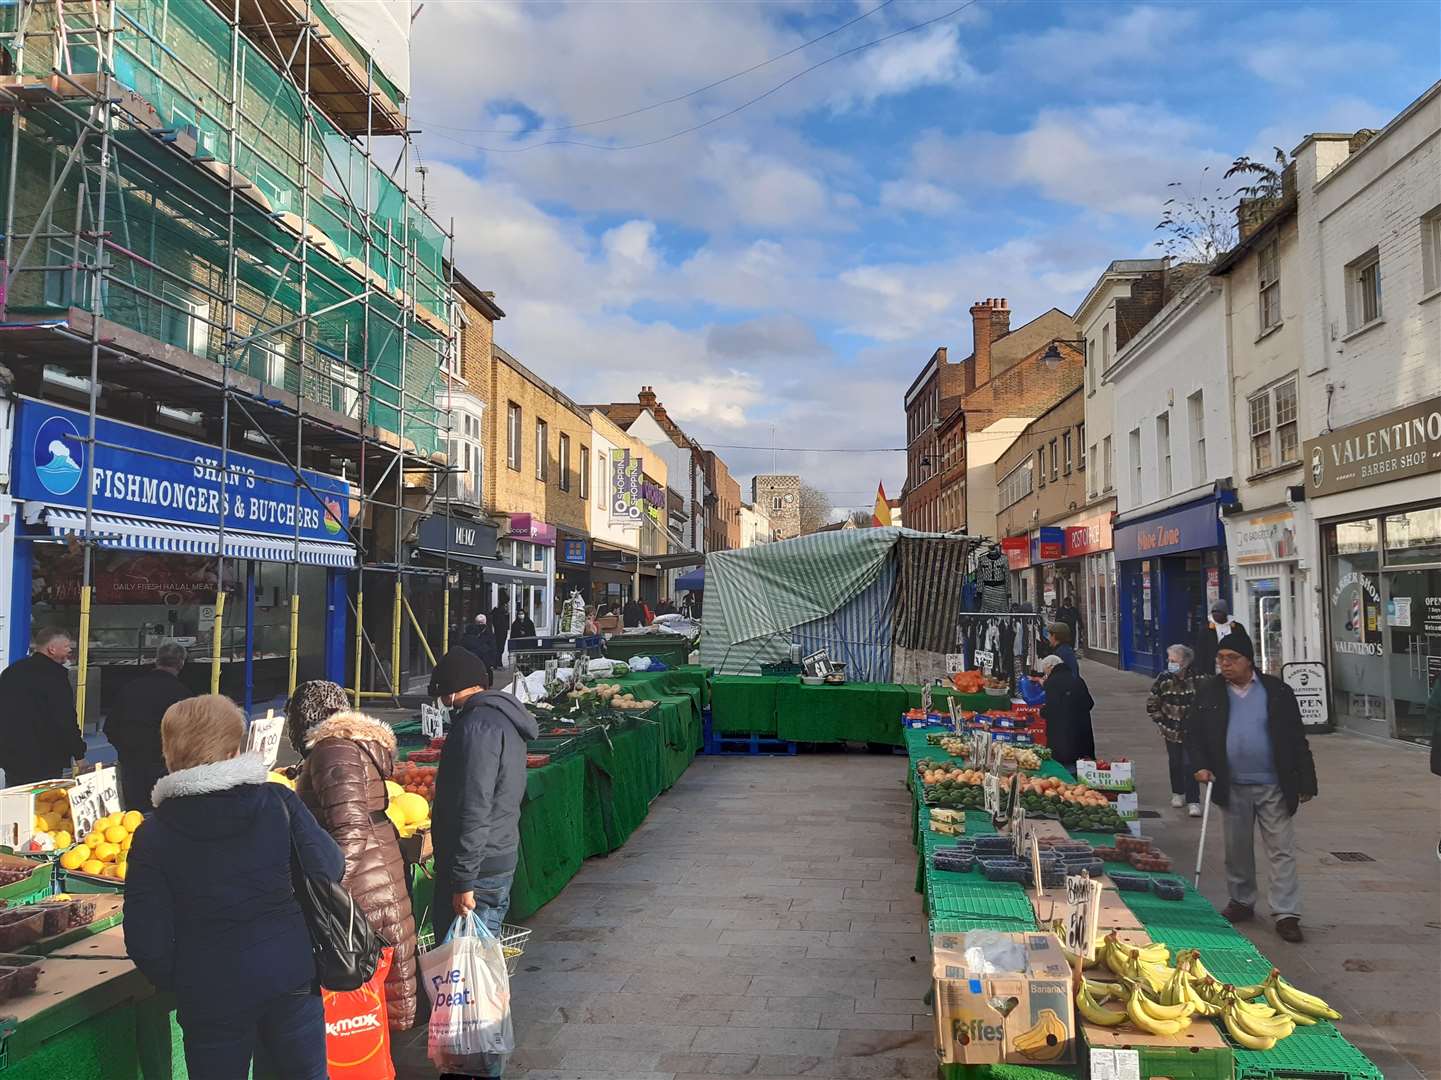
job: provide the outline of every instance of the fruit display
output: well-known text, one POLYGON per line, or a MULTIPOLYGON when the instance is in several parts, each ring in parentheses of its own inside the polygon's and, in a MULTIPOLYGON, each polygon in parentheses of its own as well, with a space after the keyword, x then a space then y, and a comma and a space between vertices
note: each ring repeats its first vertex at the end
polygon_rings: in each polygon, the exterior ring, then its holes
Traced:
POLYGON ((33 993, 37 989, 39 977, 42 971, 42 963, 39 958, 14 955, 0 956, 0 1001, 33 993))
POLYGON ((393 788, 394 781, 386 783, 391 796, 385 813, 395 826, 401 837, 407 838, 422 830, 430 828, 431 823, 431 804, 424 795, 414 791, 402 789, 397 791, 393 788))
POLYGON ((433 802, 435 785, 438 768, 434 766, 414 764, 413 759, 397 764, 394 770, 392 782, 400 787, 402 792, 408 792, 421 795, 429 802, 433 802))
POLYGON ((23 849, 27 852, 34 853, 62 851, 73 843, 74 828, 67 789, 63 787, 54 787, 37 792, 34 797, 35 812, 32 827, 32 837, 23 849))
POLYGON ((951 682, 955 690, 963 694, 982 694, 985 683, 985 675, 979 670, 971 670, 953 673, 951 677, 951 682))
POLYGON ((527 768, 539 768, 550 764, 551 760, 551 755, 544 753, 527 753, 526 760, 527 764, 527 768))
POLYGON ((1090 1023, 1106 1026, 1127 1024, 1150 1035, 1179 1035, 1196 1015, 1219 1019, 1232 1041, 1249 1050, 1269 1050, 1300 1026, 1310 1026, 1320 1019, 1339 1020, 1341 1015, 1316 996, 1305 993, 1286 982, 1275 968, 1260 985, 1238 986, 1218 981, 1205 969, 1198 950, 1184 950, 1176 955, 1174 967, 1167 965, 1171 955, 1165 944, 1125 945, 1112 933, 1096 944, 1097 962, 1121 981, 1113 983, 1094 980, 1083 975, 1075 995, 1078 1011, 1090 1023))
MULTIPOLYGON (((22 867, 9 865, 0 867, 0 887, 7 886, 29 878, 33 872, 33 866, 39 864, 32 864, 32 869, 26 869, 22 867)), ((1 907, 4 902, 0 902, 1 907)))
POLYGON ((97 820, 94 829, 60 856, 60 866, 68 871, 124 881, 127 875, 127 861, 135 832, 144 824, 144 817, 139 811, 131 811, 107 815, 97 820))
POLYGON ((597 705, 625 711, 638 711, 651 709, 657 704, 652 700, 638 700, 618 684, 610 683, 599 683, 594 686, 568 692, 566 696, 576 704, 584 707, 597 705))

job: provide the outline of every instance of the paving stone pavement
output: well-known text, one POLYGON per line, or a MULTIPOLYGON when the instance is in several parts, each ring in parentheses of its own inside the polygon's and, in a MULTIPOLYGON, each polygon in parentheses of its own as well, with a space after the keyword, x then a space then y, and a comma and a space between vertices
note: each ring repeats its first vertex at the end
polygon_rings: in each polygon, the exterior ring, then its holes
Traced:
MULTIPOLYGON (((517 1048, 506 1076, 531 1080, 694 1080, 717 1076, 827 1080, 930 1080, 936 1076, 929 1010, 924 1004, 928 948, 910 839, 902 757, 824 752, 788 758, 698 758, 621 851, 587 862, 561 896, 527 921, 535 933, 513 985, 517 1048)), ((1342 1030, 1392 1078, 1441 1076, 1440 1008, 1441 924, 1435 844, 1441 816, 1441 792, 1422 752, 1344 734, 1313 737, 1322 795, 1301 811, 1297 832, 1307 943, 1297 947, 1282 942, 1264 917, 1242 929, 1298 985, 1325 996, 1348 1016, 1342 1030), (1374 863, 1339 863, 1330 851, 1371 853, 1374 863)), ((1161 812, 1144 826, 1189 874, 1200 824, 1169 808, 1164 748, 1143 710, 1148 680, 1082 661, 1098 705, 1094 718, 1100 753, 1130 756, 1137 764, 1142 808, 1161 812)), ((1201 888, 1218 907, 1226 902, 1220 828, 1212 817, 1201 888)), ((430 1078, 423 1029, 396 1043, 400 1077, 430 1078)))

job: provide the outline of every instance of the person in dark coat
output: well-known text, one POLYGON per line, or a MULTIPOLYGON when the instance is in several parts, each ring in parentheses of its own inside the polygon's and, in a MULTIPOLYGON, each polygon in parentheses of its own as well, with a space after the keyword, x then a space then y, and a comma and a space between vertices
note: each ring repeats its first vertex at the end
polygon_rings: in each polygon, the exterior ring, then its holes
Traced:
POLYGON ((1076 761, 1083 758, 1095 759, 1095 748, 1091 717, 1094 702, 1085 681, 1070 670, 1059 655, 1054 653, 1041 659, 1037 665, 1043 679, 1045 696, 1040 715, 1047 721, 1047 743, 1054 759, 1069 769, 1073 769, 1076 761))
POLYGON ((1072 675, 1080 677, 1078 660, 1074 648, 1071 628, 1064 622, 1053 622, 1048 629, 1048 638, 1052 654, 1059 656, 1072 675))
POLYGON ((1071 596, 1066 596, 1059 605, 1056 612, 1056 621, 1066 625, 1070 631, 1072 647, 1079 639, 1080 614, 1071 596))
POLYGON ((430 684, 431 694, 452 709, 451 726, 440 756, 432 814, 432 833, 435 855, 435 878, 432 920, 438 942, 443 939, 455 917, 471 909, 497 937, 507 908, 518 857, 520 809, 527 783, 526 742, 539 736, 537 719, 511 694, 489 689, 491 675, 485 664, 467 650, 453 649, 437 665, 430 684))
POLYGON ((1202 817, 1198 784, 1184 754, 1184 731, 1195 706, 1197 685, 1207 676, 1198 676, 1192 671, 1193 651, 1185 645, 1173 644, 1167 650, 1167 671, 1160 674, 1153 684, 1146 705, 1148 714, 1161 731, 1167 750, 1172 795, 1171 806, 1177 808, 1186 805, 1190 817, 1202 817))
POLYGON ((673 601, 668 596, 661 599, 656 609, 656 615, 669 615, 678 613, 677 609, 673 601))
MULTIPOLYGON (((1425 719, 1429 722, 1431 729, 1430 767, 1433 774, 1441 776, 1441 677, 1438 677, 1433 684, 1425 708, 1425 719)), ((1437 858, 1441 860, 1441 840, 1438 840, 1437 858)))
POLYGON ((74 696, 65 667, 74 645, 68 632, 54 627, 40 630, 35 636, 34 651, 0 673, 0 769, 4 770, 7 787, 61 777, 72 764, 77 773, 85 766, 86 743, 77 721, 74 696))
POLYGON ((500 651, 497 645, 496 636, 488 624, 487 616, 479 612, 466 628, 460 639, 459 644, 475 654, 483 660, 493 669, 500 666, 500 651))
POLYGON ((394 825, 384 815, 390 799, 385 782, 393 776, 397 742, 389 724, 351 710, 344 691, 338 684, 318 680, 300 685, 287 706, 287 726, 291 743, 305 758, 294 789, 340 848, 346 864, 342 883, 365 915, 371 927, 392 946, 392 960, 385 986, 389 1029, 405 1032, 416 1023, 417 938, 411 903, 406 885, 405 866, 394 825))
POLYGON ((1229 902, 1221 914, 1233 923, 1252 919, 1258 892, 1253 837, 1258 827, 1271 871, 1268 897, 1279 936, 1292 943, 1304 940, 1299 924, 1300 892, 1295 859, 1293 817, 1300 803, 1318 794, 1316 770, 1294 692, 1280 679, 1256 672, 1251 638, 1241 632, 1221 640, 1217 655, 1222 677, 1205 680, 1198 689, 1196 707, 1186 728, 1186 752, 1200 783, 1212 782, 1212 802, 1225 810, 1224 833, 1229 902))
POLYGON ((159 990, 175 994, 189 1076, 217 1080, 245 1080, 258 1052, 275 1073, 297 1080, 326 1080, 327 1068, 325 1021, 308 927, 294 892, 291 873, 292 845, 305 871, 338 883, 345 868, 341 851, 291 789, 268 781, 266 764, 258 754, 240 754, 246 725, 238 707, 222 695, 202 695, 171 706, 162 720, 162 743, 169 772, 153 788, 155 811, 135 833, 126 878, 127 909, 123 929, 126 951, 139 970, 159 990))
POLYGON ((639 599, 633 598, 625 603, 622 612, 622 623, 624 628, 642 627, 646 625, 645 608, 639 599))
POLYGON ((490 613, 489 622, 494 634, 496 645, 496 652, 498 656, 504 656, 511 623, 511 618, 509 610, 509 596, 507 592, 501 591, 498 597, 497 603, 490 613))
POLYGON ((161 728, 162 718, 170 706, 194 695, 178 677, 188 657, 185 647, 174 641, 167 641, 158 646, 154 668, 132 680, 122 688, 106 718, 105 732, 118 757, 120 795, 125 809, 148 813, 152 810, 151 791, 158 780, 167 772, 162 751, 161 728))
POLYGON ((526 611, 520 610, 516 614, 510 628, 510 639, 537 637, 535 625, 526 611))
POLYGON ((1207 676, 1219 673, 1217 653, 1221 640, 1233 634, 1250 639, 1243 625, 1230 616, 1228 606, 1224 600, 1217 600, 1211 605, 1209 622, 1198 633, 1194 649, 1195 659, 1192 670, 1198 675, 1207 676))

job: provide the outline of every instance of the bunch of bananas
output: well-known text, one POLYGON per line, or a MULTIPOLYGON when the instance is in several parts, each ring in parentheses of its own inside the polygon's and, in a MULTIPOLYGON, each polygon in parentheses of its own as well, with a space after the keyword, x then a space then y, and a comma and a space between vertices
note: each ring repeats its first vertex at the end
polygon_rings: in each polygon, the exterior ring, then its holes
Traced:
POLYGON ((1239 986, 1223 983, 1207 972, 1197 950, 1185 950, 1176 955, 1174 968, 1167 965, 1171 955, 1165 945, 1126 946, 1112 933, 1096 943, 1096 966, 1103 966, 1122 981, 1113 984, 1082 977, 1077 995, 1077 1008, 1088 1022, 1103 1026, 1117 1026, 1127 1022, 1146 1034, 1166 1036, 1183 1032, 1194 1015, 1219 1018, 1236 1044, 1251 1050, 1269 1050, 1300 1026, 1313 1025, 1318 1019, 1339 1020, 1341 1015, 1316 996, 1303 992, 1286 982, 1275 968, 1260 985, 1239 986))

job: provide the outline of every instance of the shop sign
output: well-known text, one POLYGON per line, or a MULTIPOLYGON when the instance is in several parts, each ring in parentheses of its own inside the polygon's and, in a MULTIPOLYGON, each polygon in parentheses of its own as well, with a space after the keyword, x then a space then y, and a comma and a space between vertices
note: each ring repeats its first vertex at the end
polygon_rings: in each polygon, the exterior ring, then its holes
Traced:
POLYGON ((609 517, 611 525, 639 525, 643 514, 646 500, 643 494, 643 459, 632 455, 629 449, 610 454, 610 503, 609 517))
POLYGON ((1114 531, 1114 544, 1117 561, 1126 561, 1219 546, 1222 544, 1216 501, 1208 498, 1205 502, 1194 503, 1155 519, 1121 526, 1114 531))
POLYGON ((1018 537, 1006 537, 1001 540, 1001 548, 1007 559, 1009 568, 1013 570, 1019 570, 1028 567, 1031 562, 1031 547, 1029 538, 1025 536, 1018 537))
POLYGON ((1058 560, 1064 556, 1065 530, 1059 527, 1044 527, 1038 529, 1033 539, 1034 558, 1038 561, 1051 561, 1058 560))
POLYGON ((1329 721, 1325 664, 1318 661, 1302 661, 1282 664, 1281 679, 1292 689, 1298 704, 1303 723, 1308 726, 1326 725, 1329 721))
POLYGON ((570 563, 584 565, 588 563, 588 542, 583 539, 567 539, 562 542, 562 561, 570 563))
POLYGON ((1304 443, 1303 459, 1307 465, 1307 492, 1314 498, 1382 483, 1441 471, 1441 398, 1434 398, 1379 417, 1348 426, 1304 443))
POLYGON ((443 555, 447 553, 475 558, 493 559, 497 557, 497 529, 489 523, 462 518, 448 518, 439 514, 422 519, 417 532, 417 546, 420 550, 443 555))
POLYGON ((1422 614, 1422 633, 1426 636, 1441 639, 1441 596, 1427 596, 1422 599, 1423 609, 1422 614))
POLYGON ((1219 568, 1209 566, 1206 570, 1206 598, 1208 612, 1220 599, 1220 573, 1219 568))
POLYGON ((1233 520, 1229 541, 1234 561, 1238 565, 1243 565, 1297 558, 1294 516, 1290 511, 1279 511, 1274 513, 1255 515, 1233 520))
POLYGON ((1068 558, 1111 550, 1112 544, 1112 516, 1108 515, 1087 520, 1078 524, 1065 527, 1064 555, 1068 558))
POLYGON ((333 540, 341 536, 348 523, 350 489, 347 482, 307 470, 298 471, 306 483, 297 487, 296 472, 290 466, 233 451, 227 454, 223 473, 220 450, 198 442, 103 418, 97 418, 93 461, 87 438, 89 419, 86 413, 28 399, 21 401, 16 429, 16 471, 13 495, 38 502, 84 509, 87 495, 81 479, 90 476, 94 511, 217 528, 223 512, 225 528, 290 538, 298 531, 302 539, 333 540))
MULTIPOLYGON (((159 552, 121 552, 102 549, 95 552, 93 600, 99 604, 163 605, 168 608, 200 603, 209 605, 211 625, 218 581, 215 558, 159 552)), ((78 604, 83 574, 83 549, 57 545, 50 548, 43 569, 38 565, 31 578, 32 603, 65 606, 78 604)))
POLYGON ((539 520, 529 513, 514 513, 509 516, 509 537, 548 547, 554 547, 556 540, 556 531, 555 526, 539 520))
POLYGON ((1350 571, 1341 576, 1332 590, 1331 599, 1331 646, 1333 653, 1349 655, 1380 656, 1383 651, 1380 620, 1381 597, 1373 575, 1358 571, 1350 571))

